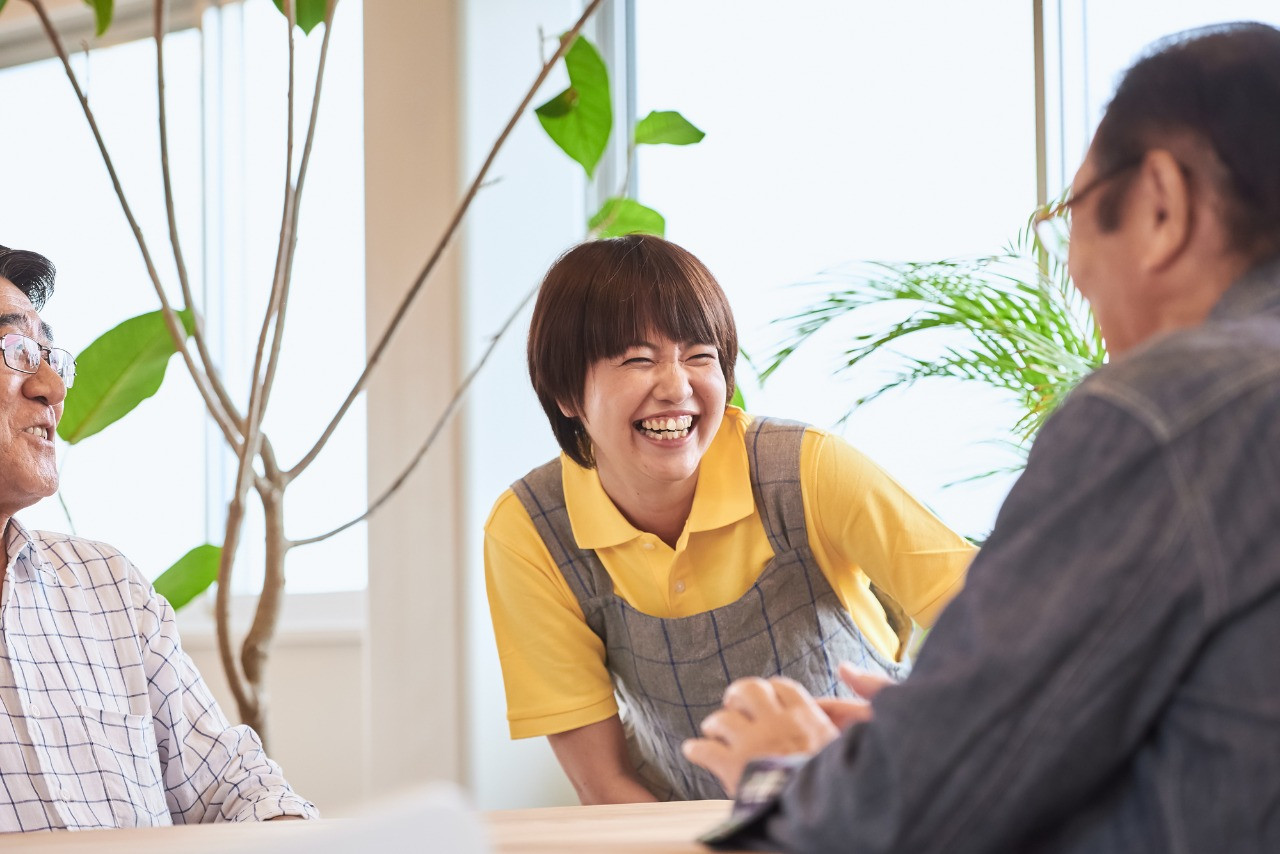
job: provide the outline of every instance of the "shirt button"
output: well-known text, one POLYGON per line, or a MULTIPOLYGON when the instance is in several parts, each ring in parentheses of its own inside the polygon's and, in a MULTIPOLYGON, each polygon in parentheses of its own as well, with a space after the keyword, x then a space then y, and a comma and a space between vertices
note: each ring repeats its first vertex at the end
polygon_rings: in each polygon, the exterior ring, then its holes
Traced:
POLYGON ((28 711, 30 716, 34 718, 40 717, 42 713, 41 707, 37 705, 30 706, 28 711))
POLYGON ((648 551, 652 551, 655 547, 653 543, 649 541, 644 541, 641 545, 644 550, 648 551))
POLYGON ((683 593, 685 590, 685 583, 682 581, 677 581, 674 586, 675 593, 683 593))

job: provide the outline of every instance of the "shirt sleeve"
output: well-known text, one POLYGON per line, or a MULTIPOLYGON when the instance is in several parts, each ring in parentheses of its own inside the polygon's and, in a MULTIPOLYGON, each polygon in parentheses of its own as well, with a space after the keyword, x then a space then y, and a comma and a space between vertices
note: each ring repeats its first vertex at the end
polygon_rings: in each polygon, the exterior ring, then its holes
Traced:
POLYGON ((151 708, 167 805, 175 824, 258 821, 285 815, 319 818, 316 806, 296 794, 284 778, 280 767, 266 755, 257 733, 246 725, 231 725, 218 706, 190 658, 181 647, 173 609, 134 568, 130 568, 151 708))
POLYGON ((496 503, 485 528, 484 556, 487 592, 507 700, 507 715, 512 739, 554 734, 604 720, 618 713, 601 639, 588 626, 580 606, 514 492, 508 490, 496 503))
POLYGON ((931 627, 939 612, 960 590, 976 547, 947 527, 917 499, 878 466, 839 437, 812 428, 806 431, 802 447, 802 484, 809 538, 819 563, 851 612, 855 596, 869 600, 869 595, 853 589, 861 573, 896 602, 918 624, 931 627))
POLYGON ((739 842, 776 844, 790 851, 883 851, 1026 850, 1031 835, 1081 811, 1128 762, 1193 659, 1205 634, 1208 608, 1195 554, 1203 509, 1180 498, 1172 463, 1146 428, 1117 407, 1097 398, 1076 397, 1047 423, 985 546, 975 561, 965 589, 942 614, 908 679, 877 696, 873 721, 853 728, 800 769, 739 842))

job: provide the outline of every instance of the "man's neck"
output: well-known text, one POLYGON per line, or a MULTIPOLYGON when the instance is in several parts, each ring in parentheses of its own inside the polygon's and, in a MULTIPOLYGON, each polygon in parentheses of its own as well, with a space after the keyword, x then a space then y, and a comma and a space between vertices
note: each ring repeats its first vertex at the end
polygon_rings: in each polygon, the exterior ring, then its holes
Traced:
POLYGON ((1207 285, 1199 289, 1186 291, 1178 295, 1178 298, 1163 305, 1157 317, 1155 333, 1160 334, 1191 328, 1203 324, 1234 280, 1234 277, 1223 277, 1212 285, 1207 285))
POLYGON ((1122 330, 1106 343, 1112 356, 1119 357, 1151 340, 1169 333, 1198 326, 1205 322, 1214 308, 1230 288, 1249 268, 1249 262, 1240 256, 1226 256, 1184 275, 1179 283, 1164 287, 1157 297, 1150 301, 1145 312, 1134 315, 1130 329, 1122 330))

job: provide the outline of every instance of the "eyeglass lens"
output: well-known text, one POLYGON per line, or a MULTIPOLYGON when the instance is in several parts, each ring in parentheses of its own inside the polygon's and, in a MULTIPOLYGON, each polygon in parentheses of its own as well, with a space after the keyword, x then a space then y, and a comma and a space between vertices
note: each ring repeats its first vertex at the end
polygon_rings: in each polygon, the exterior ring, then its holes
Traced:
MULTIPOLYGON (((43 354, 43 348, 35 341, 20 334, 10 333, 1 338, 4 361, 8 367, 26 373, 34 373, 38 370, 43 354)), ((48 348, 48 360, 50 365, 63 381, 67 389, 73 385, 75 373, 75 360, 68 351, 58 348, 48 348)))
POLYGON ((1058 261, 1065 261, 1067 257, 1070 233, 1070 208, 1066 208, 1060 214, 1038 221, 1035 225, 1035 229, 1038 240, 1045 250, 1058 261))

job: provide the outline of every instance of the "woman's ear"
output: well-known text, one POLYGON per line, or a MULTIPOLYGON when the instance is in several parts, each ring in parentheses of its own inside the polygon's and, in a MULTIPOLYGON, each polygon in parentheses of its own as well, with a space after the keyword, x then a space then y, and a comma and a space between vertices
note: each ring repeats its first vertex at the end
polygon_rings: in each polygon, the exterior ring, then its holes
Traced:
POLYGON ((557 401, 557 405, 564 417, 572 419, 578 417, 577 412, 569 405, 563 401, 557 401))

